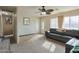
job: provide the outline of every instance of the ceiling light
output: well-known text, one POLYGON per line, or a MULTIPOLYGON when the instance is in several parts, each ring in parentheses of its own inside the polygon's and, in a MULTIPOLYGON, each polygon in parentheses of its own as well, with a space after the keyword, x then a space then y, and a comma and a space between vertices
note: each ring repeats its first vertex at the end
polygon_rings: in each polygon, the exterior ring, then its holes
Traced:
POLYGON ((41 12, 41 15, 46 15, 46 12, 41 12))

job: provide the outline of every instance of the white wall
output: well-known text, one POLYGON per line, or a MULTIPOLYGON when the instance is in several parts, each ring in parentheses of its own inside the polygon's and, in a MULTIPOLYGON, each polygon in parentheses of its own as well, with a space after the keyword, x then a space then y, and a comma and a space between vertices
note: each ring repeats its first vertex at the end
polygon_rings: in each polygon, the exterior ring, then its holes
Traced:
POLYGON ((1 17, 1 13, 0 16, 0 36, 4 35, 3 34, 3 23, 1 17))
POLYGON ((1 14, 0 16, 0 35, 2 31, 1 30, 2 29, 1 26, 1 14))
POLYGON ((33 12, 32 9, 28 8, 30 7, 25 7, 21 6, 23 7, 17 7, 17 36, 30 34, 34 33, 38 33, 39 31, 39 22, 38 18, 34 17, 32 13, 33 12), (30 19, 30 24, 28 25, 23 25, 23 17, 29 17, 30 19))

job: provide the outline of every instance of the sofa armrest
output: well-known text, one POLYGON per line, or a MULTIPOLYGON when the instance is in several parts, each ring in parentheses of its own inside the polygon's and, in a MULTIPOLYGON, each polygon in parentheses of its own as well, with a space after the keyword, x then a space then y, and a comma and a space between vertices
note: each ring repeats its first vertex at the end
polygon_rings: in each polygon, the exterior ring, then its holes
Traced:
POLYGON ((49 31, 45 31, 45 35, 47 38, 49 34, 47 34, 51 32, 49 31))
POLYGON ((72 47, 75 47, 79 42, 79 40, 75 38, 73 38, 69 40, 65 45, 65 52, 68 53, 74 48, 72 47))
POLYGON ((67 44, 73 46, 75 46, 78 42, 79 44, 79 40, 75 38, 73 38, 66 43, 67 44))

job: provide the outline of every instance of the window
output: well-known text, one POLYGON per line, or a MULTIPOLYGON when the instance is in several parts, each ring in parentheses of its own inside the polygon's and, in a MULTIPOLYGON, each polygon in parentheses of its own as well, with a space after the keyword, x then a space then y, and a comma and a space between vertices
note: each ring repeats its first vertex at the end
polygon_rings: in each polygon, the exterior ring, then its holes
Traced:
POLYGON ((50 22, 50 28, 58 28, 58 19, 56 18, 52 18, 50 22))
POLYGON ((78 30, 79 28, 79 16, 66 16, 68 17, 64 17, 63 28, 71 29, 78 30))
POLYGON ((65 28, 69 29, 69 17, 64 17, 63 28, 65 28))
POLYGON ((73 29, 79 29, 79 24, 78 26, 79 22, 79 16, 74 16, 69 18, 71 19, 70 22, 70 28, 73 29))

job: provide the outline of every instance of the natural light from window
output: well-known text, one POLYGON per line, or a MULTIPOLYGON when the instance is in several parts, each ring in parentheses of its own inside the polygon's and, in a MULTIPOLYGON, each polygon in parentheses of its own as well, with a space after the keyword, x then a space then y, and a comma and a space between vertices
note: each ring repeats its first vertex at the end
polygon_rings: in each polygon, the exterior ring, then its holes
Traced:
POLYGON ((58 28, 58 18, 56 16, 54 19, 53 17, 50 21, 50 28, 58 28))
POLYGON ((66 16, 65 18, 64 16, 63 28, 70 29, 79 30, 79 16, 66 16))

